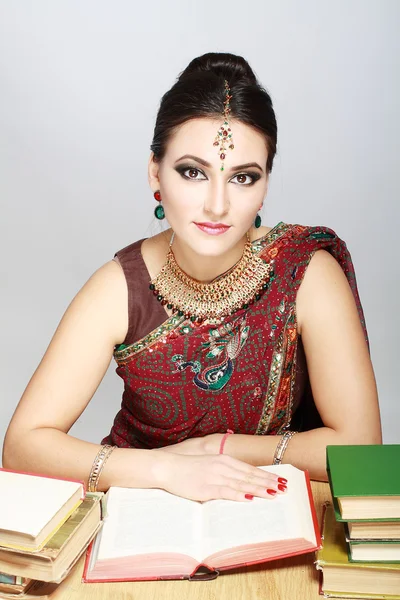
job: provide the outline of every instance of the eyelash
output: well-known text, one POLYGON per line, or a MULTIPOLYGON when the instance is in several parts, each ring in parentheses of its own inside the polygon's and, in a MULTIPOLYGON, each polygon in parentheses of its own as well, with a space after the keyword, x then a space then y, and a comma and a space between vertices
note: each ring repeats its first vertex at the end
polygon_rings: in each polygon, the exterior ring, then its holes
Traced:
MULTIPOLYGON (((194 170, 205 175, 200 169, 194 166, 188 165, 181 165, 176 168, 177 172, 184 178, 189 180, 196 181, 201 181, 201 179, 194 179, 184 175, 184 172, 190 170, 194 170)), ((238 177, 240 175, 244 175, 252 179, 251 183, 238 183, 235 185, 246 186, 251 186, 258 181, 261 177, 260 173, 252 172, 243 172, 235 174, 234 177, 238 177)))

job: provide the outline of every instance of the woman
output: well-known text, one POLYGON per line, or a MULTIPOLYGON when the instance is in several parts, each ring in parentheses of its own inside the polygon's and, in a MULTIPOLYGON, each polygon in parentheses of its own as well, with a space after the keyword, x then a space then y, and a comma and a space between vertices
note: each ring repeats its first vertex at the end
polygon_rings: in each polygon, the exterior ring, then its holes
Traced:
POLYGON ((149 183, 157 203, 155 216, 168 218, 169 230, 127 246, 91 276, 68 308, 40 364, 24 392, 7 431, 3 453, 4 467, 88 480, 90 489, 106 490, 111 486, 163 488, 172 493, 200 501, 218 497, 246 502, 256 496, 272 499, 277 493, 284 493, 290 483, 256 467, 284 461, 309 471, 312 478, 326 480, 325 449, 327 444, 382 443, 376 386, 368 350, 368 342, 351 259, 345 245, 330 228, 280 224, 272 228, 262 227, 258 212, 264 203, 276 148, 277 130, 271 99, 257 81, 246 60, 236 55, 209 53, 192 61, 160 103, 149 162, 149 183), (122 406, 109 435, 98 445, 73 438, 68 431, 86 407, 102 379, 113 355, 125 384, 122 406))

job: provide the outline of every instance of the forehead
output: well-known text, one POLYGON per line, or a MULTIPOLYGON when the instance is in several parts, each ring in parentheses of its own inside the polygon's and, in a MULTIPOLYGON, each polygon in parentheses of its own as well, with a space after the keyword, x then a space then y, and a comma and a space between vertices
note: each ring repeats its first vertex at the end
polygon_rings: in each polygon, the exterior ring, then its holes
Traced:
MULTIPOLYGON (((202 157, 207 160, 219 159, 218 150, 219 147, 213 145, 214 141, 223 122, 222 115, 220 119, 202 118, 192 119, 177 127, 169 140, 167 148, 167 153, 172 159, 178 154, 193 154, 202 157)), ((230 125, 234 146, 234 150, 227 150, 227 160, 233 152, 235 158, 235 162, 241 162, 241 156, 244 163, 246 160, 267 159, 267 149, 265 137, 261 133, 250 126, 239 121, 231 119, 230 125)))

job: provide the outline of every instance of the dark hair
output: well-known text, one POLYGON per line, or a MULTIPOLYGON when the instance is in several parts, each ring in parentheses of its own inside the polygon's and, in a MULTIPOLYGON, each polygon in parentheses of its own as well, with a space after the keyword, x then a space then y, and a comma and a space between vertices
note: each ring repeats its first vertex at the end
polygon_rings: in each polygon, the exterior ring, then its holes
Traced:
POLYGON ((265 136, 268 151, 267 172, 271 171, 276 150, 277 138, 277 126, 271 98, 267 92, 258 82, 254 72, 243 57, 228 53, 208 53, 192 60, 186 68, 179 76, 176 83, 162 97, 156 120, 151 148, 156 162, 161 161, 165 154, 168 141, 178 126, 191 119, 204 117, 219 118, 223 112, 225 96, 225 79, 228 81, 232 98, 230 102, 231 118, 236 119, 254 128, 265 136))

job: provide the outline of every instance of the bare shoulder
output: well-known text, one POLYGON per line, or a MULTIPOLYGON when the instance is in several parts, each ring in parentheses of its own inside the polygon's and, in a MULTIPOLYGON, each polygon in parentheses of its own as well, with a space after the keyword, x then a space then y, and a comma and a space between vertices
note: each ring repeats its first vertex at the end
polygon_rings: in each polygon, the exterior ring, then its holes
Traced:
POLYGON ((84 295, 96 296, 103 299, 104 302, 116 302, 120 303, 126 301, 127 297, 127 285, 124 273, 120 264, 115 260, 111 260, 101 266, 93 273, 85 284, 78 293, 78 295, 84 295))
MULTIPOLYGON (((122 283, 125 283, 125 278, 122 267, 119 263, 118 259, 114 260, 114 259, 105 263, 96 270, 91 276, 87 283, 95 281, 102 284, 107 288, 109 287, 107 284, 112 283, 119 285, 123 287, 122 283)), ((110 291, 112 290, 110 285, 110 291)))
POLYGON ((121 341, 125 338, 128 327, 128 291, 125 276, 121 266, 113 259, 98 268, 90 277, 75 296, 64 316, 63 321, 73 321, 90 312, 90 321, 100 323, 107 328, 110 336, 117 342, 121 341))
POLYGON ((314 281, 320 276, 329 272, 332 275, 336 274, 337 275, 341 274, 346 280, 346 278, 341 267, 335 258, 328 251, 321 249, 315 252, 312 257, 306 271, 302 285, 307 281, 314 281))
POLYGON ((358 320, 358 315, 353 294, 346 276, 338 262, 328 251, 322 249, 316 251, 311 259, 297 294, 296 309, 299 333, 301 333, 305 323, 326 319, 333 312, 339 311, 347 314, 358 320))

